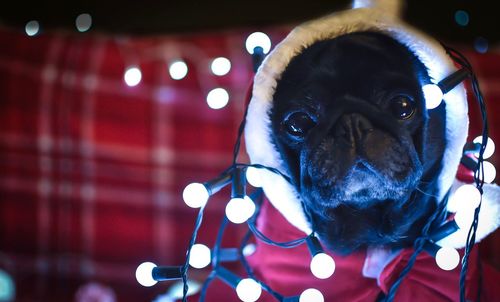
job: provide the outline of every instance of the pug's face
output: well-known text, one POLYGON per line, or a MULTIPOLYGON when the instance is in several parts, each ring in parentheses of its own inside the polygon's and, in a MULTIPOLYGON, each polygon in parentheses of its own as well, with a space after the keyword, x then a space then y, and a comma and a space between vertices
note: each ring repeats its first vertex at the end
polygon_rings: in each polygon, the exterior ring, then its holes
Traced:
POLYGON ((425 68, 408 49, 391 38, 381 34, 367 32, 350 34, 313 44, 292 60, 277 84, 271 116, 274 143, 279 151, 314 229, 331 250, 346 254, 367 245, 404 245, 417 235, 426 217, 435 209, 436 201, 429 197, 435 192, 434 182, 440 167, 444 146, 444 105, 429 113, 425 109, 425 104, 421 87, 430 81, 425 68))

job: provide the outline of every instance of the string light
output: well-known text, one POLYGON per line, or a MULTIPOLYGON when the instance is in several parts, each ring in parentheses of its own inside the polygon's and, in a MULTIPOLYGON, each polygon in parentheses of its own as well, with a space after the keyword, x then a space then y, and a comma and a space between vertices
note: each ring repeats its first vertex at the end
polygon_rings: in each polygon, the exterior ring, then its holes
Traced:
POLYGON ((479 172, 480 176, 482 173, 483 168, 484 170, 484 182, 487 183, 491 183, 495 180, 496 176, 496 169, 492 163, 485 161, 484 160, 482 167, 480 167, 479 172))
POLYGON ((464 68, 458 70, 442 80, 437 84, 428 84, 423 86, 422 89, 425 98, 426 104, 426 108, 429 110, 433 109, 439 106, 445 94, 451 90, 459 84, 466 78, 469 76, 469 71, 464 68))
MULTIPOLYGON (((203 216, 203 210, 208 198, 230 182, 232 183, 231 200, 226 207, 226 214, 229 218, 228 212, 235 212, 241 215, 241 209, 245 208, 243 202, 248 201, 253 205, 252 215, 248 214, 243 216, 253 216, 256 208, 251 198, 246 195, 246 177, 252 178, 252 173, 263 168, 279 175, 290 182, 289 178, 277 169, 256 164, 253 165, 256 170, 249 169, 249 165, 236 162, 239 147, 239 143, 245 124, 245 117, 239 129, 232 165, 216 179, 206 183, 194 183, 193 189, 188 189, 191 184, 186 187, 187 193, 183 192, 183 198, 189 202, 190 198, 185 196, 198 196, 194 202, 197 207, 201 207, 190 242, 190 247, 184 267, 153 267, 151 274, 154 280, 171 280, 177 278, 183 278, 183 301, 187 296, 188 291, 187 278, 187 263, 191 264, 189 255, 192 253, 196 257, 197 252, 194 244, 203 216), (188 193, 191 190, 198 193, 188 193)), ((459 195, 469 195, 468 205, 459 207, 453 220, 444 223, 436 229, 430 229, 432 224, 443 212, 446 203, 441 203, 441 209, 435 212, 424 227, 422 234, 415 243, 415 250, 403 271, 392 285, 387 294, 386 301, 393 301, 398 288, 401 283, 414 264, 418 254, 422 249, 427 251, 435 257, 436 265, 445 270, 450 270, 456 267, 460 261, 460 256, 455 249, 448 247, 441 247, 434 243, 455 232, 460 228, 462 232, 467 231, 473 226, 477 227, 477 220, 478 210, 474 210, 478 205, 476 188, 467 187, 456 191, 459 195)), ((212 272, 202 288, 202 298, 213 278, 217 277, 236 290, 238 297, 245 302, 254 302, 259 298, 263 288, 280 301, 324 301, 323 295, 317 289, 306 289, 300 296, 284 297, 276 292, 262 281, 256 281, 254 274, 245 257, 237 257, 234 248, 221 249, 222 235, 228 220, 224 219, 219 230, 214 250, 210 251, 206 245, 203 249, 207 259, 214 253, 212 272), (240 260, 244 266, 249 278, 242 279, 218 264, 223 261, 223 257, 229 261, 240 260)), ((335 263, 332 257, 324 252, 319 241, 314 234, 287 242, 275 242, 258 230, 255 225, 256 215, 248 221, 249 230, 237 253, 246 253, 245 251, 252 248, 243 247, 248 241, 249 235, 253 233, 257 239, 268 244, 284 248, 292 248, 306 242, 312 258, 310 266, 312 274, 318 278, 323 279, 329 278, 335 272, 335 263)), ((468 64, 466 69, 461 69, 444 79, 434 86, 440 90, 436 93, 438 100, 433 100, 425 90, 436 90, 430 86, 422 88, 428 104, 434 104, 437 108, 445 94, 471 74, 473 85, 477 85, 476 79, 468 64)), ((464 256, 460 282, 460 294, 463 298, 465 287, 462 280, 466 274, 468 255, 474 243, 468 242, 464 256)), ((482 104, 482 96, 475 90, 478 100, 482 104)), ((481 107, 483 116, 485 116, 484 107, 481 107)), ((483 135, 487 136, 487 130, 483 130, 483 135)), ((260 177, 255 177, 257 185, 260 177)), ((482 185, 480 181, 478 186, 480 190, 482 185)), ((262 189, 258 190, 262 196, 262 189)), ((481 155, 478 160, 483 160, 481 155)), ((478 181, 476 172, 475 180, 478 181)), ((261 199, 259 205, 263 204, 261 199)), ((480 150, 485 146, 481 145, 480 150)))
POLYGON ((319 241, 315 236, 312 235, 307 238, 306 242, 309 250, 312 257, 310 264, 310 270, 314 276, 320 279, 326 279, 332 276, 335 270, 336 265, 332 257, 324 253, 323 249, 319 241))
POLYGON ((159 267, 155 264, 151 262, 144 262, 137 267, 136 272, 136 278, 138 282, 145 287, 149 287, 155 285, 159 281, 163 281, 181 279, 182 275, 182 266, 161 266, 159 267))
POLYGON ((255 253, 256 249, 256 245, 252 243, 246 244, 242 251, 242 253, 246 258, 254 253, 255 253))
POLYGON ((253 302, 257 301, 260 296, 262 292, 262 288, 260 284, 253 279, 251 278, 247 278, 243 279, 237 284, 236 289, 237 296, 244 302, 253 302))
POLYGON ((249 184, 250 184, 254 187, 258 188, 263 186, 262 174, 260 174, 265 172, 261 169, 253 167, 248 167, 246 170, 246 178, 249 184))
POLYGON ((253 54, 256 47, 261 47, 263 51, 264 54, 266 54, 270 51, 271 47, 271 41, 269 37, 264 33, 260 32, 254 32, 248 36, 245 43, 246 49, 249 54, 253 54))
POLYGON ((463 26, 467 26, 469 22, 469 15, 466 11, 462 10, 457 10, 455 13, 455 20, 458 25, 463 26))
MULTIPOLYGON (((494 154, 495 150, 495 144, 493 140, 489 137, 488 136, 486 147, 483 154, 483 159, 487 159, 491 157, 494 154)), ((477 144, 481 144, 482 142, 482 136, 477 136, 473 141, 473 143, 477 144)), ((475 156, 478 157, 479 155, 478 151, 477 153, 476 151, 475 156)))
POLYGON ((236 224, 240 224, 246 222, 254 213, 256 208, 254 203, 247 195, 243 198, 232 198, 228 203, 225 209, 225 213, 228 219, 232 222, 236 224))
POLYGON ((299 302, 324 302, 324 298, 322 294, 319 290, 313 288, 309 288, 302 292, 300 296, 299 297, 299 302))
POLYGON ((474 47, 476 51, 482 54, 486 53, 488 50, 488 40, 483 37, 477 37, 474 41, 474 47))
POLYGON ((124 74, 124 80, 127 85, 131 87, 133 87, 139 84, 142 78, 142 74, 140 69, 136 66, 131 66, 126 69, 126 70, 124 74))
POLYGON ((209 193, 207 189, 203 184, 199 183, 190 183, 183 191, 183 199, 186 204, 187 205, 192 208, 199 208, 205 205, 209 198, 209 193))
POLYGON ((435 258, 435 261, 438 267, 444 270, 448 271, 453 269, 457 267, 460 261, 460 257, 458 251, 451 247, 442 247, 428 240, 424 243, 423 249, 428 253, 435 258))
POLYGON ((456 223, 461 230, 466 230, 468 231, 473 221, 474 217, 474 211, 469 209, 464 209, 456 212, 454 219, 456 223))
POLYGON ((221 88, 215 88, 208 93, 206 100, 209 107, 213 109, 220 109, 225 107, 228 103, 229 99, 229 95, 228 93, 225 89, 221 88))
POLYGON ((211 71, 216 75, 221 76, 225 75, 230 71, 231 67, 231 63, 227 58, 223 57, 219 57, 215 59, 214 59, 211 64, 211 71))
POLYGON ((457 250, 451 247, 441 247, 437 252, 435 258, 436 264, 442 269, 447 271, 452 270, 457 267, 460 261, 460 256, 457 250))
POLYGON ((245 168, 235 168, 232 173, 232 184, 231 199, 227 205, 225 211, 227 217, 232 223, 239 224, 245 222, 254 214, 255 210, 255 205, 253 201, 246 195, 246 185, 245 168))
POLYGON ((0 301, 14 301, 15 299, 15 291, 16 293, 15 284, 11 276, 5 271, 0 269, 0 301))
POLYGON ((191 249, 191 253, 189 263, 192 267, 199 269, 203 268, 209 265, 211 261, 211 252, 209 248, 205 245, 203 244, 194 244, 191 249))
POLYGON ((184 61, 180 60, 179 60, 172 62, 169 66, 169 73, 172 79, 176 80, 180 80, 187 76, 188 71, 188 67, 187 65, 184 61))
POLYGON ((436 85, 427 84, 429 85, 424 85, 422 88, 426 103, 427 110, 428 109, 433 109, 439 106, 442 100, 444 95, 440 88, 436 85))
POLYGON ((223 173, 218 177, 208 182, 202 184, 200 183, 192 183, 187 185, 183 191, 183 199, 186 204, 187 205, 192 208, 199 208, 204 206, 208 200, 210 196, 216 193, 231 182, 231 171, 226 172, 228 173, 223 173))
POLYGON ((27 23, 25 27, 25 31, 28 36, 33 36, 37 34, 38 34, 40 27, 39 22, 35 20, 34 20, 27 22, 27 23))
POLYGON ((135 277, 136 275, 136 279, 142 286, 149 287, 154 285, 158 282, 157 281, 153 279, 152 272, 153 269, 157 267, 157 265, 151 262, 144 262, 137 267, 135 277))
POLYGON ((450 198, 448 201, 447 210, 454 213, 460 210, 473 210, 478 207, 481 199, 481 194, 475 185, 466 184, 459 187, 450 198))
POLYGON ((83 13, 83 14, 78 15, 75 21, 75 25, 78 31, 81 32, 85 32, 89 30, 92 24, 92 19, 91 15, 87 13, 83 13))

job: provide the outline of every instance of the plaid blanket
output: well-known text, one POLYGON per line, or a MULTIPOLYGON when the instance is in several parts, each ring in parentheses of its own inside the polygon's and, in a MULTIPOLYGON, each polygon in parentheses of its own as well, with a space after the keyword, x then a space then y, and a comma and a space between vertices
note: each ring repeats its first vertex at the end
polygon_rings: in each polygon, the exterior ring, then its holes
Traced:
MULTIPOLYGON (((191 181, 207 181, 229 166, 236 132, 244 110, 244 96, 251 78, 251 59, 244 49, 244 43, 248 30, 213 34, 161 37, 130 38, 57 32, 31 37, 10 29, 0 27, 0 163, 0 268, 8 272, 16 281, 17 301, 72 301, 81 285, 98 282, 112 289, 119 301, 148 301, 166 289, 165 284, 147 289, 140 287, 134 277, 135 268, 142 261, 149 260, 161 264, 181 264, 184 260, 186 247, 193 228, 196 211, 185 206, 181 198, 182 188, 191 181), (210 109, 205 102, 207 92, 216 87, 223 87, 230 92, 229 106, 219 110, 210 109), (228 75, 220 77, 212 75, 209 68, 210 59, 223 55, 232 61, 232 69, 228 75), (168 75, 168 63, 181 57, 190 66, 187 77, 177 82, 168 75), (134 87, 128 87, 123 80, 124 69, 130 65, 139 65, 142 71, 142 82, 134 87)), ((500 137, 499 100, 500 54, 477 55, 468 51, 469 57, 477 68, 488 105, 492 138, 500 137)), ((208 206, 199 242, 212 244, 228 195, 223 193, 215 196, 208 206)), ((228 229, 226 246, 235 245, 244 229, 242 225, 228 229)), ((498 234, 485 250, 495 261, 499 261, 500 240, 498 234)), ((475 106, 470 106, 473 117, 471 136, 479 135, 479 116, 475 106)), ((207 271, 193 271, 192 277, 202 279, 207 271)), ((282 37, 282 29, 274 29, 270 37, 282 37)))

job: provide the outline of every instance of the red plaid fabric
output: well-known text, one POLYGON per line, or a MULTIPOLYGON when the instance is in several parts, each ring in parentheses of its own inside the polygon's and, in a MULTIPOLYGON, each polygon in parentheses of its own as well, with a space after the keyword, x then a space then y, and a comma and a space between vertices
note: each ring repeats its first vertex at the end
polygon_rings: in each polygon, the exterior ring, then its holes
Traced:
MULTIPOLYGON (((166 289, 167 284, 146 289, 139 286, 134 277, 135 268, 142 261, 149 260, 161 264, 181 264, 184 260, 186 247, 193 228, 196 211, 185 206, 181 199, 182 188, 189 182, 210 180, 229 165, 237 128, 244 109, 244 96, 251 77, 251 61, 244 49, 244 41, 249 31, 187 36, 127 38, 59 32, 30 37, 10 29, 0 28, 0 172, 0 268, 12 275, 17 285, 17 301, 72 301, 81 285, 97 281, 114 290, 118 301, 149 301, 166 289), (205 101, 206 93, 216 87, 226 88, 230 95, 230 104, 221 110, 210 110, 205 101), (212 75, 209 69, 210 59, 223 55, 232 61, 232 69, 228 75, 220 77, 212 75), (177 81, 168 76, 168 63, 177 58, 185 59, 189 67, 187 78, 177 81), (130 65, 140 65, 143 77, 137 87, 127 87, 123 80, 124 69, 130 65)), ((479 73, 488 104, 492 137, 499 137, 500 120, 495 118, 499 112, 500 88, 495 83, 500 75, 500 54, 481 55, 469 54, 479 73)), ((212 245, 227 196, 218 193, 208 206, 199 242, 212 245)), ((229 229, 226 236, 228 246, 235 243, 243 230, 242 226, 229 229)), ((491 255, 500 249, 496 239, 487 251, 491 255)), ((207 271, 193 271, 192 276, 201 280, 207 271)), ((479 134, 477 119, 471 130, 471 135, 479 134)), ((276 38, 283 36, 279 28, 270 36, 276 38)), ((478 118, 477 111, 473 105, 472 113, 478 118)))

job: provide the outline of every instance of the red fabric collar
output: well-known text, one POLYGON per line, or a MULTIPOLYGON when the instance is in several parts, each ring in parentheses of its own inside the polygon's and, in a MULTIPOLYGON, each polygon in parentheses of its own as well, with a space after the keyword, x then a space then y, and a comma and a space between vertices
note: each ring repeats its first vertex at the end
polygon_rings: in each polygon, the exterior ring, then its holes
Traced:
MULTIPOLYGON (((324 280, 317 279, 311 273, 309 267, 310 255, 305 245, 291 249, 284 249, 257 242, 257 251, 248 259, 258 277, 278 292, 286 296, 298 295, 304 290, 312 287, 321 290, 326 301, 375 301, 381 290, 387 292, 406 264, 412 253, 412 249, 402 250, 383 270, 379 277, 379 285, 376 279, 363 277, 362 271, 366 256, 366 252, 359 252, 343 257, 335 254, 331 254, 336 263, 336 271, 331 278, 324 280)), ((418 256, 415 266, 399 288, 396 301, 458 301, 460 268, 450 271, 444 271, 438 268, 433 257, 424 252, 418 256)), ((260 230, 269 237, 276 241, 290 241, 304 236, 304 234, 288 223, 285 219, 269 202, 264 201, 257 223, 260 230)), ((477 270, 475 265, 477 256, 475 249, 470 258, 468 284, 472 284, 468 289, 469 297, 475 297, 470 294, 476 291, 477 270)), ((260 301, 269 301, 265 299, 260 301)))

